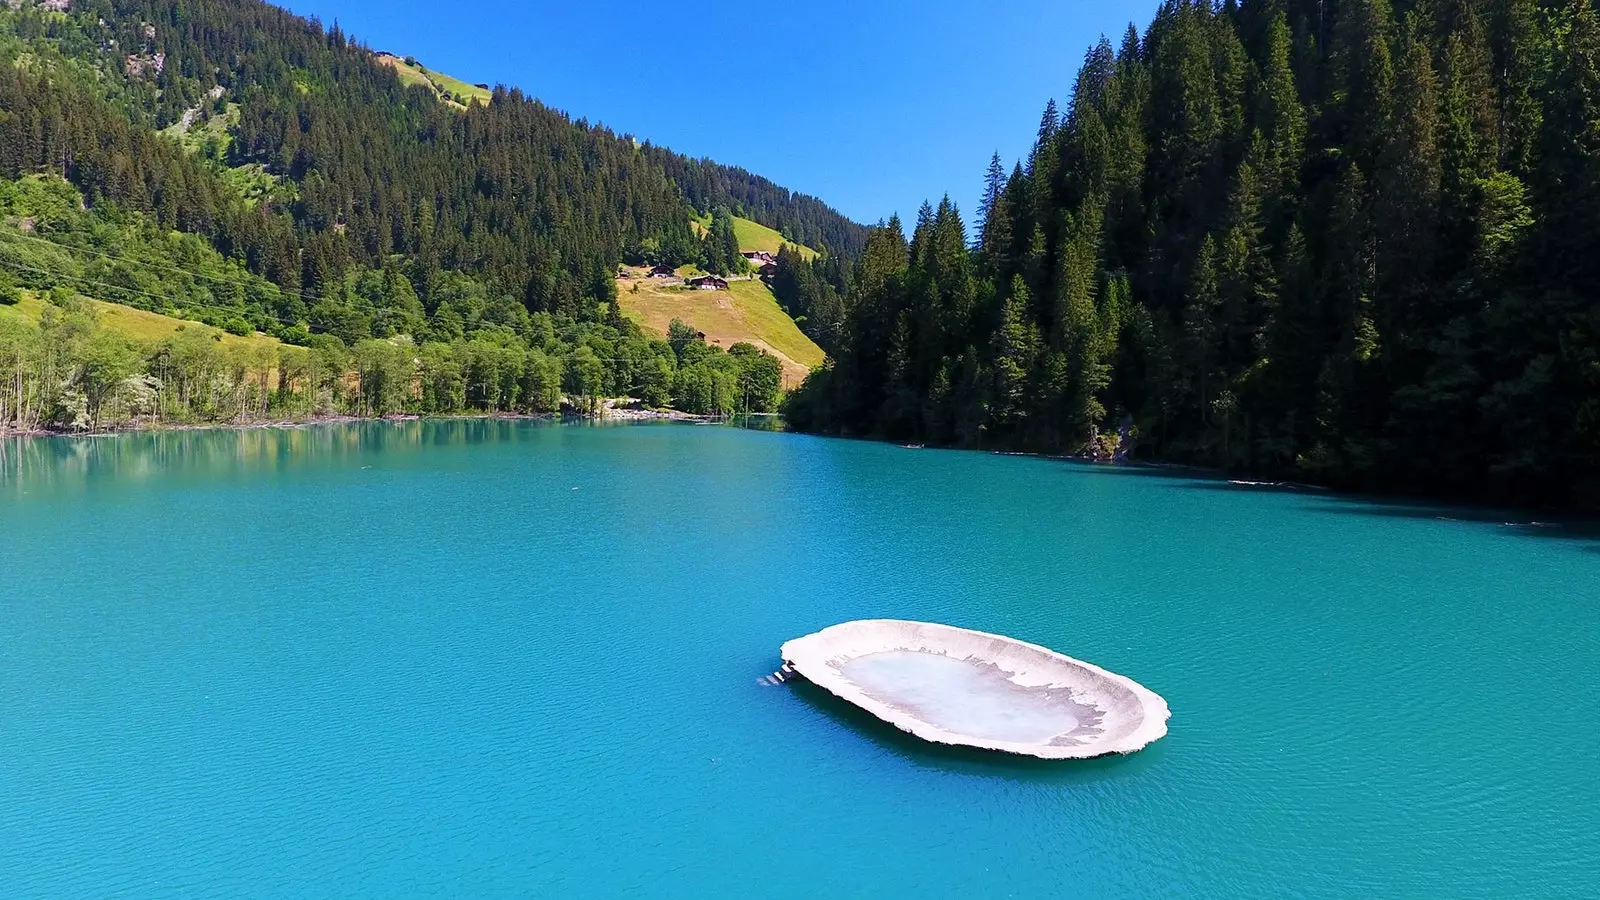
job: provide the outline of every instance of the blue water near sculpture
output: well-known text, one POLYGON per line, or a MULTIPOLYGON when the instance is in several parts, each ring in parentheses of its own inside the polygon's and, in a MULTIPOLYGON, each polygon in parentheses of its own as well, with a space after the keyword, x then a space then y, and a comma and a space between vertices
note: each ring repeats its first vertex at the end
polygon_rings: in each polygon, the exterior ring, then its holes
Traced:
POLYGON ((1507 514, 1242 488, 1209 477, 686 425, 594 427, 479 421, 420 422, 0 442, 0 892, 7 896, 1229 896, 1588 896, 1600 882, 1600 782, 1590 765, 1600 738, 1600 545, 1579 528, 1506 524, 1507 514), (925 744, 804 683, 762 686, 783 641, 847 619, 919 618, 1012 635, 1127 674, 1168 699, 1170 735, 1131 757, 1053 763, 925 744))

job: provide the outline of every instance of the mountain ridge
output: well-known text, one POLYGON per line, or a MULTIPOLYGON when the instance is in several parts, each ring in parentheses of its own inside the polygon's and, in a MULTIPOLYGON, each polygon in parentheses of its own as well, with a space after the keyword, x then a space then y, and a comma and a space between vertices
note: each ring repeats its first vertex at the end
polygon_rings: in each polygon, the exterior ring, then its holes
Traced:
MULTIPOLYGON (((34 315, 6 315, 0 325, 0 354, 17 372, 17 389, 0 408, 4 428, 92 428, 122 421, 201 421, 270 415, 597 410, 602 397, 628 396, 694 413, 771 410, 781 387, 781 362, 756 347, 653 338, 620 313, 615 281, 618 262, 705 266, 721 272, 743 265, 728 225, 741 200, 702 184, 697 195, 720 225, 701 238, 692 223, 703 212, 658 161, 678 159, 500 85, 485 102, 446 105, 437 87, 405 84, 396 69, 341 31, 256 0, 22 0, 0 8, 0 302, 23 303, 34 315), (206 333, 121 314, 84 300, 85 296, 248 335, 262 331, 282 343, 197 340, 206 333)), ((860 227, 824 206, 795 204, 789 191, 696 160, 684 169, 738 183, 796 227, 839 232, 842 254, 860 227)))

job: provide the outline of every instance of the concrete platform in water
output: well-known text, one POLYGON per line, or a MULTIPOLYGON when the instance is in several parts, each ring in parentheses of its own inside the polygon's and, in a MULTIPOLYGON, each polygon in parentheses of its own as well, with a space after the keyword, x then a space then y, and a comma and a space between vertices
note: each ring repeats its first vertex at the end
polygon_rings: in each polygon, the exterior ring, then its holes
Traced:
POLYGON ((1040 646, 998 635, 932 623, 883 619, 846 622, 785 643, 780 650, 786 664, 808 680, 905 731, 937 743, 964 745, 1044 758, 1083 758, 1136 751, 1165 735, 1169 709, 1161 697, 1131 679, 1040 646))

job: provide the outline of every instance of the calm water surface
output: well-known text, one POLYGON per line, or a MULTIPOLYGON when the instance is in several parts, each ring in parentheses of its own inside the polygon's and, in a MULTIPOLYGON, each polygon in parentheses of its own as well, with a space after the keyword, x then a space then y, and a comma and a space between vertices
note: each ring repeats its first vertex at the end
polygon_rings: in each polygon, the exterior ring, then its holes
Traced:
POLYGON ((1600 544, 1564 528, 1511 527, 1456 511, 1237 489, 1198 477, 1127 472, 1050 461, 679 425, 602 428, 490 422, 418 422, 0 443, 0 892, 7 896, 956 896, 1592 896, 1600 879, 1600 652, 1600 544), (1049 764, 923 745, 807 686, 759 687, 782 641, 846 619, 880 616, 927 619, 1011 634, 1126 673, 1164 695, 1173 709, 1170 736, 1131 758, 1049 764))

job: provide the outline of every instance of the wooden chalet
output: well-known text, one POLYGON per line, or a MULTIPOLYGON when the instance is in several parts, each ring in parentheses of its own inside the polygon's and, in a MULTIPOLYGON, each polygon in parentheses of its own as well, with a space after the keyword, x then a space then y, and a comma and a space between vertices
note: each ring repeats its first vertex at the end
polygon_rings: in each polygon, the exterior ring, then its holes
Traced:
POLYGON ((687 279, 687 284, 697 289, 704 290, 728 290, 728 282, 724 279, 715 275, 704 275, 687 279))
POLYGON ((673 277, 677 274, 673 267, 662 264, 651 267, 647 277, 673 277))

